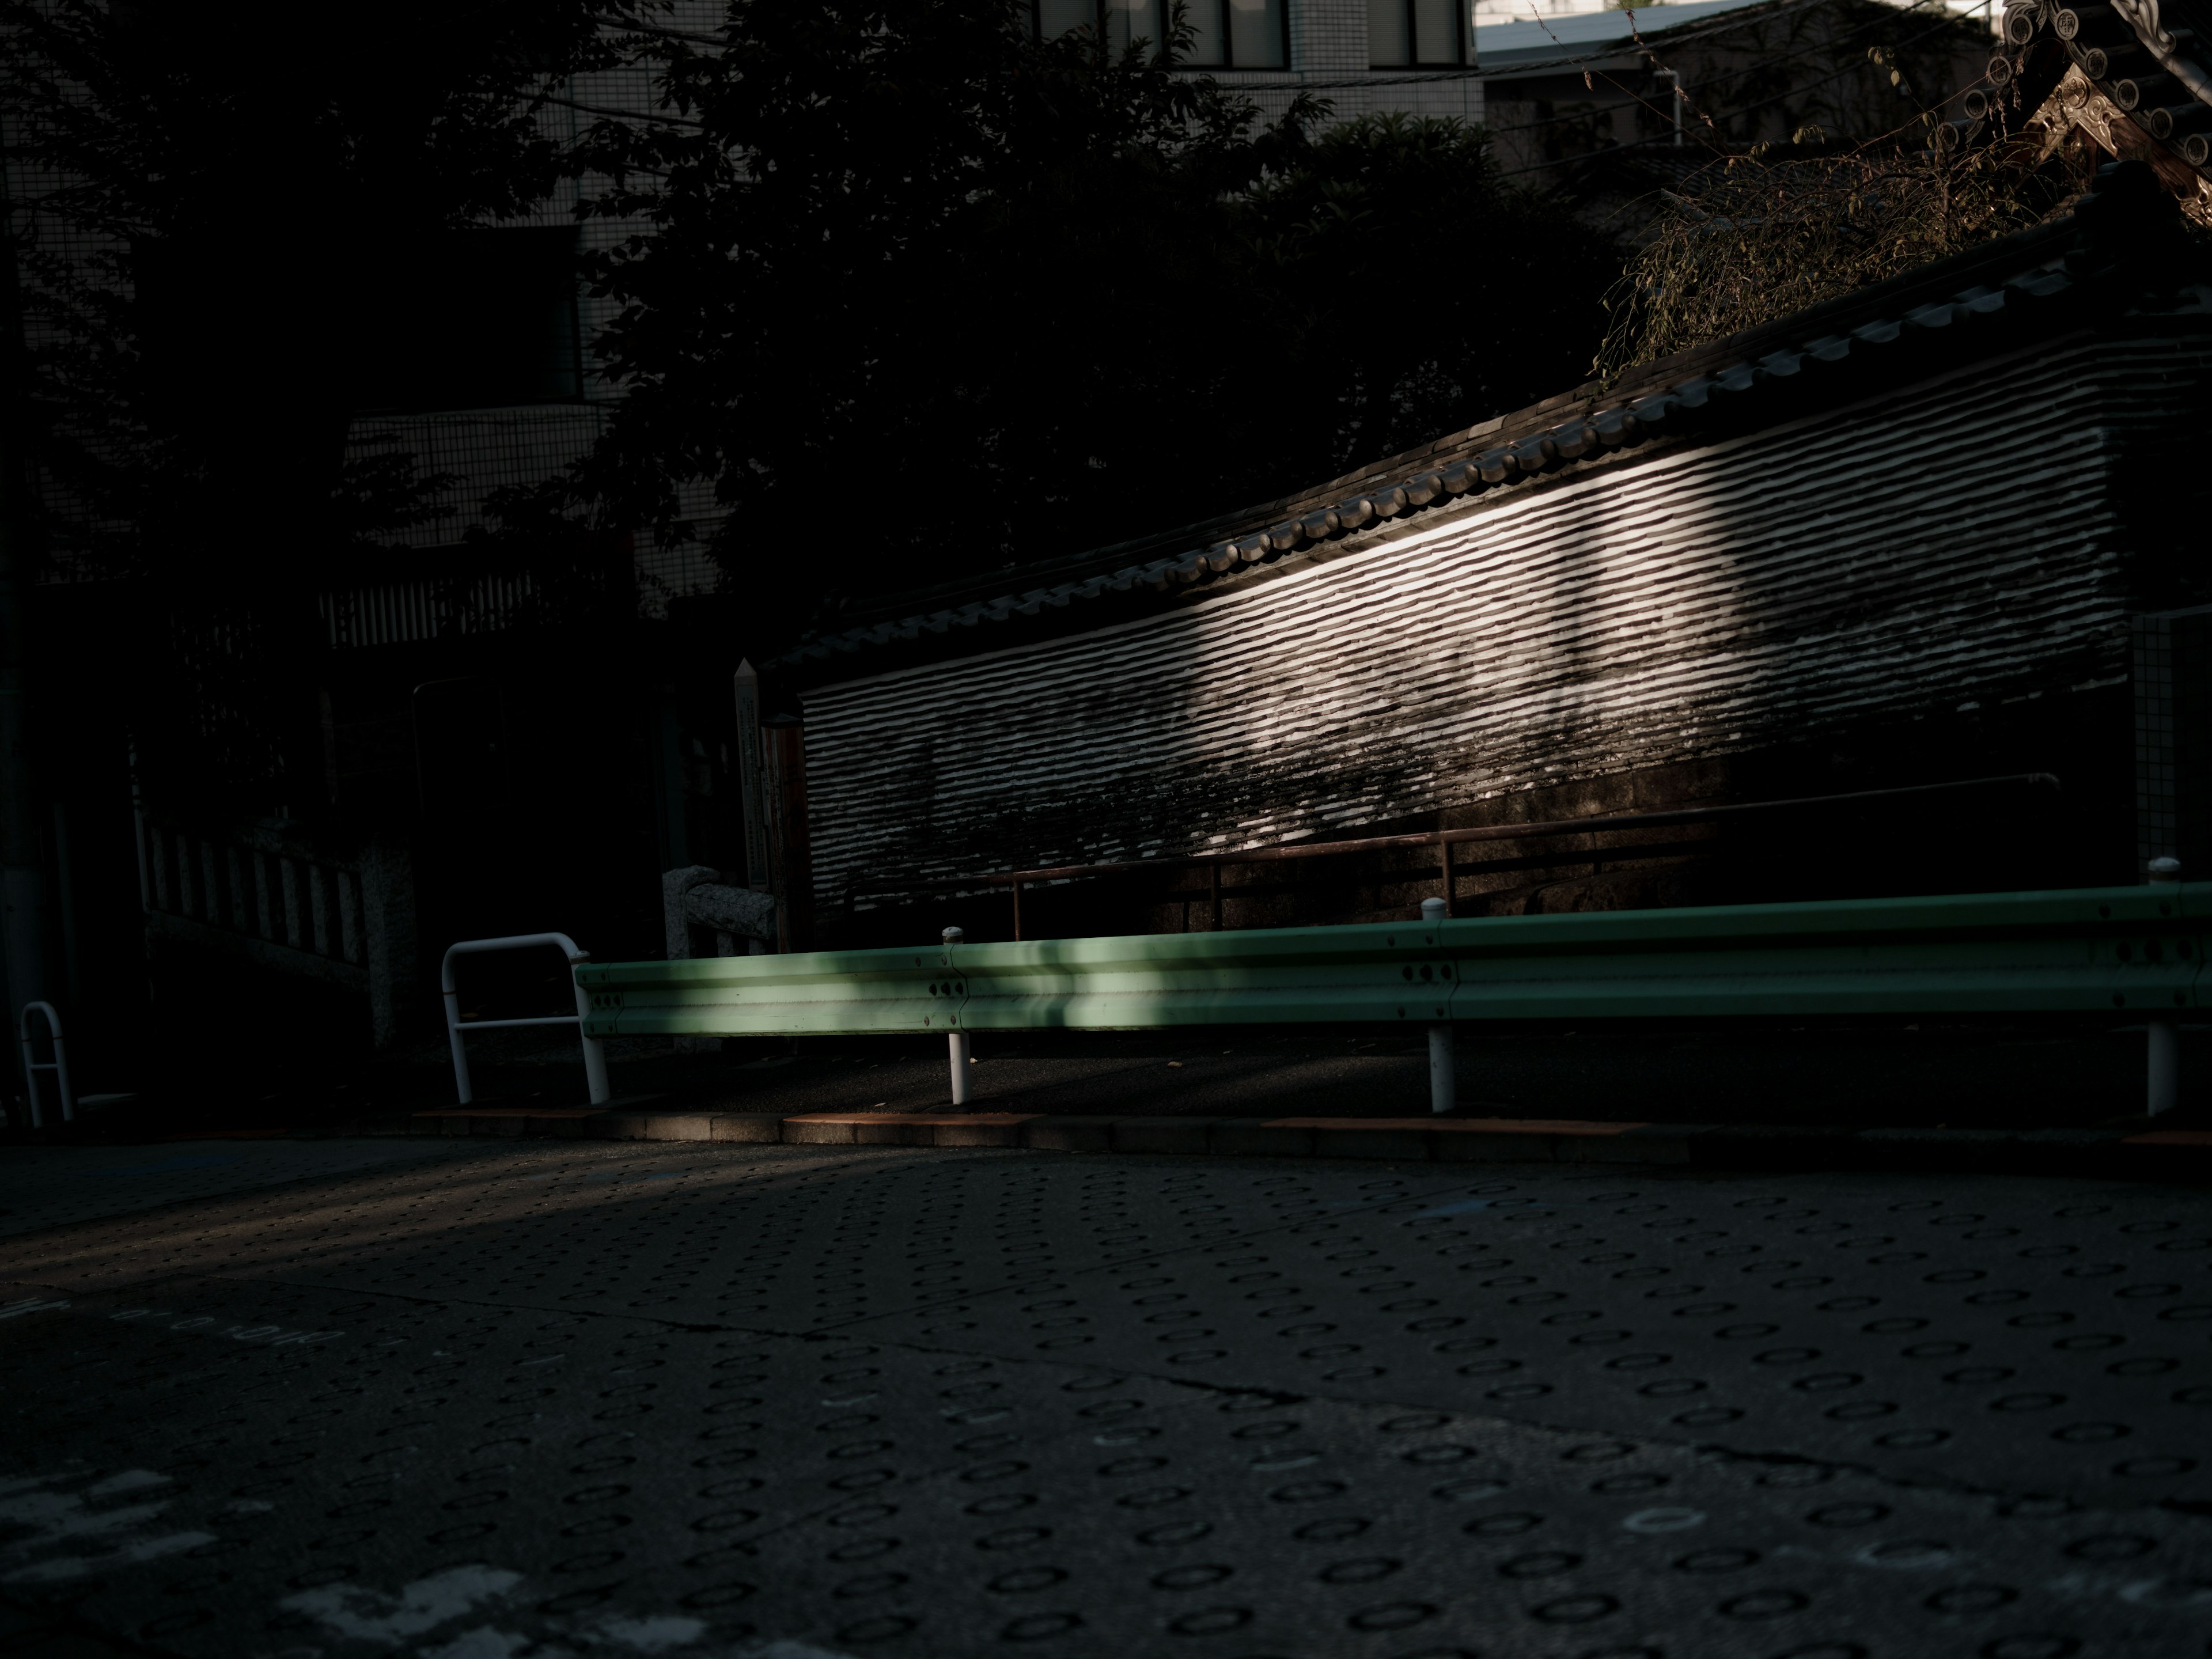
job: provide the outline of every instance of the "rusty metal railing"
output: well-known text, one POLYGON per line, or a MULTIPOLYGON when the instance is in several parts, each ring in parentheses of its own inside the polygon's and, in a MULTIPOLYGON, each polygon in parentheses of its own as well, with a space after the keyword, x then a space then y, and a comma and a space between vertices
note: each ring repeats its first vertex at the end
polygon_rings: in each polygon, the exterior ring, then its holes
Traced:
MULTIPOLYGON (((2059 789, 2060 779, 2051 773, 2024 773, 1827 795, 1542 822, 1480 826, 1135 860, 1039 868, 978 875, 944 884, 949 887, 1007 885, 1012 890, 1014 939, 1022 939, 1022 889, 1027 885, 1091 877, 1205 868, 1210 876, 1207 893, 1182 896, 1209 901, 1214 930, 1221 929, 1224 897, 1220 872, 1225 867, 1401 848, 1441 848, 1443 896, 1448 917, 1458 915, 1454 849, 1467 843, 1536 839, 1701 823, 1759 812, 1834 807, 1982 788, 2009 787, 2059 789)), ((1595 849, 1546 863, 1603 865, 1608 854, 1635 854, 1644 848, 1595 849)))

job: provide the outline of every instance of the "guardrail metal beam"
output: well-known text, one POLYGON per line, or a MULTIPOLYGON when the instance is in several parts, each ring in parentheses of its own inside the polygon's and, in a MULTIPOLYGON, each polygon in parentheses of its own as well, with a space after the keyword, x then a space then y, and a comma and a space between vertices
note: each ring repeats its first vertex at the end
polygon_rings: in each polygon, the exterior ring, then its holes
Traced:
MULTIPOLYGON (((586 1036, 945 1033, 962 1044, 973 1030, 1165 1029, 1187 1026, 1363 1022, 1435 1027, 1482 1021, 1845 1017, 1926 1014, 2098 1013, 2160 1028, 2197 1006, 2212 884, 2161 880, 2148 886, 1470 919, 1200 933, 969 944, 951 929, 939 946, 577 967, 578 987, 590 994, 586 1036)), ((2173 1094, 2171 1053, 2157 1066, 2166 1104, 2173 1094)))

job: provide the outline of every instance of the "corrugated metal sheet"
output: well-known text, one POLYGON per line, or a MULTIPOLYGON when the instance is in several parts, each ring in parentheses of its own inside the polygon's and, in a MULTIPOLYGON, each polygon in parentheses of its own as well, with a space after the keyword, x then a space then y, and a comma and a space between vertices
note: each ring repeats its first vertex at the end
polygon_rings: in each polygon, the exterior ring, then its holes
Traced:
POLYGON ((1474 801, 1497 793, 1757 748, 1869 719, 2111 683, 2127 672, 2126 597, 2111 471, 2131 431, 2171 420, 2208 354, 2200 342, 2133 338, 1987 365, 1849 409, 1469 506, 1351 543, 1341 557, 1089 634, 822 687, 805 698, 817 900, 829 915, 906 898, 979 871, 1279 843, 1474 801))

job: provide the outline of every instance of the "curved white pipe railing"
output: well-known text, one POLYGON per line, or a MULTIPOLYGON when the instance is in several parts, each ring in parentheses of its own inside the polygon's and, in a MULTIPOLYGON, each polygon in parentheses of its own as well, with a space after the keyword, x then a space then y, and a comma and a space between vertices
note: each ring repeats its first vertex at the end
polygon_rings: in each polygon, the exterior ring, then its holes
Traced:
POLYGON ((459 1104, 471 1104, 473 1097, 462 1034, 467 1030, 570 1024, 579 1028, 591 1104, 604 1104, 611 1098, 603 1043, 583 1032, 584 1022, 589 1012, 588 994, 571 979, 577 1007, 576 1014, 507 1019, 462 1021, 459 1016, 454 969, 455 956, 546 946, 562 950, 572 969, 592 959, 568 936, 558 932, 456 942, 447 949, 441 963, 441 992, 453 1063, 459 1104))
POLYGON ((73 1100, 67 1068, 62 1026, 57 1010, 48 1002, 34 1000, 25 1003, 19 1018, 19 1032, 32 1128, 42 1127, 36 1073, 42 1071, 55 1072, 63 1122, 73 1121, 73 1100), (41 1064, 34 1061, 29 1017, 35 1012, 42 1014, 47 1023, 54 1053, 54 1061, 41 1064))

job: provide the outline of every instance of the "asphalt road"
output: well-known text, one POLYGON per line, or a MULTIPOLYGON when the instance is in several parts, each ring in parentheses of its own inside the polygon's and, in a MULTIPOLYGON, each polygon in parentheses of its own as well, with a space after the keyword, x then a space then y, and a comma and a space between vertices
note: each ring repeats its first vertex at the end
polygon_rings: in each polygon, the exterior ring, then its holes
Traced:
POLYGON ((15 1149, 0 1155, 0 1652, 464 1659, 706 1654, 763 1659, 971 1655, 1745 1659, 2204 1655, 2212 1646, 2212 1204, 2197 1190, 2040 1180, 1476 1168, 890 1149, 395 1140, 15 1149))

